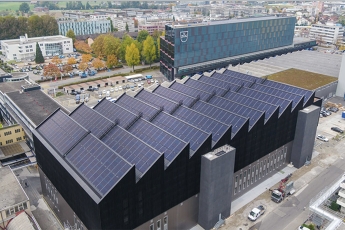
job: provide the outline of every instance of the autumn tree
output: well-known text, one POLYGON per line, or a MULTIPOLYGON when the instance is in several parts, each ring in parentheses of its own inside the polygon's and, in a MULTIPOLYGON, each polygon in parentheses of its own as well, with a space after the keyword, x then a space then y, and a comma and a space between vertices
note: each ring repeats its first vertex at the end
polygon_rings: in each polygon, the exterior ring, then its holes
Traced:
POLYGON ((100 69, 105 67, 105 65, 103 61, 98 58, 95 58, 92 62, 93 67, 96 69, 100 69))
POLYGON ((71 29, 69 29, 66 34, 66 37, 71 38, 73 42, 73 45, 76 40, 76 36, 73 30, 71 29))
POLYGON ((127 63, 128 66, 132 66, 134 72, 134 66, 139 64, 140 62, 140 58, 139 51, 135 44, 133 43, 130 44, 130 45, 126 47, 126 52, 125 59, 127 63))
POLYGON ((61 74, 61 73, 58 67, 54 64, 50 63, 50 64, 45 66, 43 71, 43 75, 46 77, 54 77, 55 80, 62 75, 61 74))
POLYGON ((78 70, 84 71, 88 68, 88 64, 84 62, 83 62, 81 63, 80 63, 78 67, 80 69, 78 70))
POLYGON ((108 55, 107 58, 106 64, 108 68, 112 68, 118 64, 118 61, 116 56, 112 54, 113 55, 108 55))
POLYGON ((143 52, 142 50, 143 57, 148 64, 150 64, 150 68, 151 66, 151 65, 156 58, 156 49, 153 38, 151 36, 147 36, 146 40, 143 43, 143 52))
POLYGON ((44 63, 45 61, 38 43, 36 43, 36 50, 35 63, 37 64, 44 63))
POLYGON ((92 48, 94 52, 97 56, 102 57, 107 56, 112 54, 116 55, 118 54, 121 43, 121 41, 113 36, 109 34, 105 35, 101 35, 97 37, 92 45, 92 48))
POLYGON ((71 72, 69 71, 73 70, 72 66, 69 64, 65 65, 63 67, 63 72, 66 73, 71 72))
POLYGON ((92 58, 93 57, 89 54, 82 54, 81 59, 83 63, 88 63, 92 58))
POLYGON ((131 45, 130 44, 134 42, 134 39, 128 35, 125 35, 122 39, 121 45, 120 45, 119 49, 118 56, 120 59, 121 60, 125 60, 126 50, 127 46, 131 45))
POLYGON ((55 56, 52 58, 52 63, 56 65, 63 63, 62 62, 62 61, 59 57, 55 56))
POLYGON ((74 57, 70 57, 69 59, 68 57, 67 63, 68 65, 72 65, 77 63, 77 61, 74 57))
POLYGON ((83 41, 75 41, 74 43, 74 47, 78 50, 79 50, 85 53, 91 53, 92 51, 91 47, 86 43, 83 41))

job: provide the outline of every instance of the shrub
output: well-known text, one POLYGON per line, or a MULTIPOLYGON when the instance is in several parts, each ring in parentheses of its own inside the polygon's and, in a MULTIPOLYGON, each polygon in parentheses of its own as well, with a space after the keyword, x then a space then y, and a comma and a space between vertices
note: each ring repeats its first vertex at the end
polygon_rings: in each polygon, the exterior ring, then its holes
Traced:
POLYGON ((57 92, 56 95, 56 97, 64 95, 64 93, 62 92, 57 92))
POLYGON ((315 230, 315 228, 313 224, 308 224, 310 225, 304 224, 302 226, 307 228, 311 230, 315 230))
POLYGON ((334 201, 333 200, 329 208, 335 211, 339 211, 340 207, 340 205, 339 205, 334 201))

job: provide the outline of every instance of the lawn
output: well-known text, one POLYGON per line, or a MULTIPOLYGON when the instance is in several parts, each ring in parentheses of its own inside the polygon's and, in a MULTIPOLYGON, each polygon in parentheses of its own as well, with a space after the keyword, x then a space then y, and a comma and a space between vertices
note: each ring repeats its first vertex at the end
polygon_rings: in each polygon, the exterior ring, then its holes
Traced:
POLYGON ((288 84, 302 88, 310 90, 315 90, 315 89, 328 84, 332 82, 337 81, 337 78, 329 76, 311 72, 295 69, 291 68, 293 69, 290 69, 266 76, 268 78, 267 79, 279 82, 288 84))
MULTIPOLYGON (((1 0, 0 5, 0 11, 5 10, 10 10, 14 11, 19 10, 20 5, 24 2, 2 2, 1 0)), ((34 5, 30 4, 29 4, 29 5, 32 10, 34 5)), ((28 1, 27 3, 29 3, 28 1)))

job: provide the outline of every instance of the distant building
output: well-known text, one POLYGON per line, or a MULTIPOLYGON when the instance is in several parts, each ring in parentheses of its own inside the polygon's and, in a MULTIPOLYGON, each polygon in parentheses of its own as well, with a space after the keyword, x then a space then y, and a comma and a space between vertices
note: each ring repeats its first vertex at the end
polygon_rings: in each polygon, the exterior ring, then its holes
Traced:
POLYGON ((34 59, 36 54, 36 43, 38 43, 42 52, 43 56, 51 56, 63 54, 72 53, 73 51, 73 44, 72 39, 64 36, 59 35, 55 36, 39 37, 28 38, 26 34, 25 36, 20 36, 20 39, 2 40, 1 43, 1 50, 8 60, 25 60, 34 59))
POLYGON ((165 26, 166 22, 162 21, 164 22, 153 22, 145 24, 139 24, 138 26, 138 30, 139 32, 143 30, 144 30, 148 31, 150 35, 153 35, 154 31, 163 31, 165 30, 165 26))
POLYGON ((117 31, 126 31, 126 23, 128 26, 129 32, 135 32, 136 28, 135 30, 134 20, 132 18, 114 17, 113 19, 112 17, 113 26, 119 30, 117 31))
POLYGON ((36 12, 49 12, 49 8, 47 7, 35 7, 33 11, 36 12))
POLYGON ((62 21, 58 21, 59 33, 60 34, 64 36, 66 36, 67 32, 71 29, 74 31, 75 35, 81 35, 98 34, 102 34, 106 33, 111 32, 111 24, 110 20, 104 19, 97 19, 89 20, 83 19, 85 20, 74 20, 62 21))
POLYGON ((312 25, 310 30, 309 37, 318 41, 319 43, 324 44, 336 44, 340 43, 344 44, 343 39, 344 28, 342 26, 332 25, 316 24, 312 25))

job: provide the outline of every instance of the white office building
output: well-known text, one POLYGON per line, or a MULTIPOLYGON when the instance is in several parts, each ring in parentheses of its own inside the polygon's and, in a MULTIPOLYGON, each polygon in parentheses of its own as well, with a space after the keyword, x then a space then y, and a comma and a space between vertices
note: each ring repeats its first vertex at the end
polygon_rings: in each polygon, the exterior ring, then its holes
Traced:
POLYGON ((65 36, 70 29, 74 30, 75 35, 80 35, 99 34, 107 33, 111 32, 111 24, 110 20, 104 19, 94 19, 92 20, 88 19, 84 19, 82 20, 76 20, 58 21, 59 33, 60 34, 65 36))
POLYGON ((4 40, 1 41, 1 50, 8 60, 27 60, 35 58, 36 52, 36 43, 38 43, 44 57, 45 56, 52 56, 71 53, 73 52, 73 44, 72 39, 61 35, 53 36, 28 38, 26 34, 18 39, 4 40))
POLYGON ((114 28, 117 28, 119 32, 120 31, 126 31, 126 23, 128 26, 129 32, 136 32, 136 29, 134 24, 134 20, 132 18, 118 17, 113 17, 112 19, 114 28))
POLYGON ((335 44, 339 43, 344 44, 343 39, 344 28, 341 26, 331 25, 316 24, 312 25, 310 30, 309 37, 316 40, 320 43, 327 44, 335 44))

